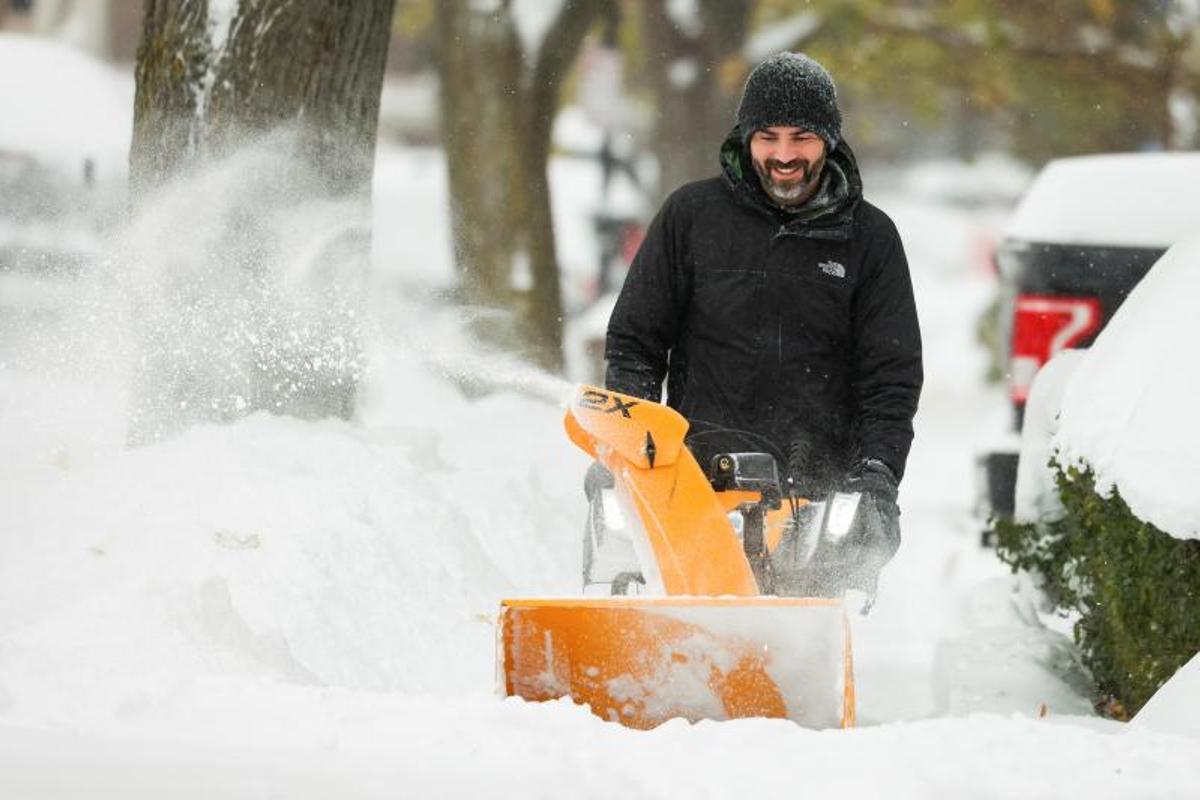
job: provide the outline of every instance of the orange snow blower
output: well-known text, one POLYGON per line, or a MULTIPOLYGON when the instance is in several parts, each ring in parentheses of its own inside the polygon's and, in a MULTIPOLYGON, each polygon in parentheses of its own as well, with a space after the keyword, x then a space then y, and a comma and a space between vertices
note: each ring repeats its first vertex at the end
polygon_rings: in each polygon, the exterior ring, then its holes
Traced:
POLYGON ((794 503, 782 503, 774 458, 763 454, 731 453, 716 457, 710 477, 683 444, 689 423, 670 407, 591 387, 578 387, 564 421, 570 439, 607 468, 613 477, 611 491, 593 498, 585 551, 585 585, 609 584, 613 596, 503 600, 498 626, 498 685, 503 694, 537 701, 568 697, 587 706, 600 717, 645 730, 677 716, 691 720, 779 716, 813 728, 852 727, 855 716, 850 630, 840 597, 770 596, 808 585, 793 579, 820 554, 838 513, 830 503, 810 504, 813 536, 805 537, 794 503))

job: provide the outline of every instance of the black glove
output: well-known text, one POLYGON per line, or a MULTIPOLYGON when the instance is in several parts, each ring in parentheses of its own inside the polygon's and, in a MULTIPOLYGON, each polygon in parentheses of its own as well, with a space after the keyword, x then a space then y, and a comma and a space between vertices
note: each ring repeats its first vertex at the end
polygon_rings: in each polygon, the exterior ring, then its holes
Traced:
POLYGON ((851 472, 842 489, 845 493, 861 493, 863 497, 859 510, 860 523, 849 545, 854 552, 851 584, 853 588, 861 588, 873 597, 879 573, 895 554, 900 545, 899 509, 897 505, 898 482, 894 473, 885 463, 876 459, 863 459, 851 472))
POLYGON ((587 499, 591 502, 600 490, 613 488, 615 483, 612 473, 602 464, 598 461, 593 461, 586 473, 584 483, 584 489, 587 499))
POLYGON ((864 459, 852 470, 842 490, 848 493, 861 493, 868 494, 878 501, 883 499, 892 505, 896 505, 898 494, 898 480, 888 465, 879 459, 864 459))

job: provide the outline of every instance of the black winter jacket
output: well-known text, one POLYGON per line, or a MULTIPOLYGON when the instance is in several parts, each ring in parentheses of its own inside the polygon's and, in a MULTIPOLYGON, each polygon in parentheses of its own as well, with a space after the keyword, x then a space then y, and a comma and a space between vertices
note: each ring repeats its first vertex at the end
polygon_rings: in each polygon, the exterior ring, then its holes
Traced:
POLYGON ((760 186, 737 128, 722 146, 723 177, 686 184, 670 196, 654 220, 630 270, 610 320, 606 343, 608 388, 657 401, 667 377, 667 403, 691 422, 688 443, 703 467, 715 452, 751 450, 773 452, 785 468, 792 454, 799 455, 801 490, 815 497, 835 487, 859 458, 877 458, 902 477, 913 433, 912 424, 922 383, 921 343, 908 266, 897 230, 885 213, 863 200, 858 168, 851 150, 842 142, 827 159, 821 190, 795 214, 772 205, 760 186))

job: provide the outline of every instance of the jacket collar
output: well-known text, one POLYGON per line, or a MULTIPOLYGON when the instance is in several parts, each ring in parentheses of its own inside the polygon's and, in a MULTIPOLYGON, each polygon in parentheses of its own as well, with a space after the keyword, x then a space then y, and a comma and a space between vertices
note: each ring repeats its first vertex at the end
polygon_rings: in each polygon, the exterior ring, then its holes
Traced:
POLYGON ((823 239, 845 240, 850 238, 854 213, 862 198, 862 183, 855 156, 844 140, 840 140, 827 159, 820 188, 810 200, 794 211, 782 208, 771 202, 762 188, 749 156, 748 147, 740 127, 735 126, 720 147, 720 159, 724 180, 739 201, 769 215, 781 224, 783 233, 823 239))

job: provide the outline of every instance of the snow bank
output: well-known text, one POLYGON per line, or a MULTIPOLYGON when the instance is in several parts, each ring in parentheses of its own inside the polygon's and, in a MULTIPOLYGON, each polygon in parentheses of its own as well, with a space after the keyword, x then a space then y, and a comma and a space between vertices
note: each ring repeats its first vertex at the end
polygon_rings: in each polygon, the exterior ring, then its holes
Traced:
POLYGON ((164 444, 111 454, 101 469, 63 467, 7 477, 0 488, 6 530, 13 533, 0 541, 0 575, 6 587, 0 601, 0 680, 14 697, 12 711, 42 714, 108 706, 115 711, 171 690, 178 681, 212 674, 265 677, 300 684, 443 693, 476 690, 490 685, 491 663, 476 656, 491 649, 493 615, 501 597, 515 592, 575 590, 576 521, 565 498, 578 492, 577 481, 560 466, 573 458, 558 431, 558 409, 509 395, 470 405, 477 425, 448 425, 438 420, 463 418, 466 401, 409 373, 404 417, 381 412, 368 431, 337 422, 311 423, 260 415, 231 426, 196 428, 164 444), (512 469, 511 452, 531 447, 554 457, 512 469))
POLYGON ((375 359, 371 389, 388 403, 367 404, 361 426, 340 422, 308 423, 261 414, 228 426, 198 427, 161 444, 130 450, 74 442, 70 457, 27 458, 0 483, 0 670, 5 720, 37 726, 68 718, 90 730, 106 730, 144 714, 166 714, 196 681, 217 679, 281 685, 445 694, 486 691, 492 680, 493 616, 503 595, 572 592, 578 587, 579 480, 587 461, 560 434, 560 408, 511 394, 466 401, 429 362, 430 354, 413 350, 375 359))
POLYGON ((1195 217, 1190 211, 1200 206, 1200 153, 1140 153, 1068 158, 1054 161, 1045 167, 1015 211, 1005 234, 1010 238, 1023 241, 1166 248, 1194 229, 1195 217))
POLYGON ((1066 349, 1055 355, 1035 376, 1026 405, 1020 439, 1020 450, 1015 489, 1014 519, 1021 523, 1055 520, 1063 517, 1063 507, 1058 494, 1055 472, 1051 465, 1053 437, 1058 428, 1058 421, 1063 392, 1085 352, 1078 349, 1066 349))
POLYGON ((1136 516, 1179 538, 1200 538, 1200 502, 1194 489, 1200 481, 1200 415, 1195 414, 1195 402, 1200 390, 1200 376, 1192 366, 1200 361, 1200 320, 1195 311, 1195 298, 1200 295, 1200 238, 1193 237, 1171 248, 1138 285, 1084 357, 1064 391, 1059 428, 1053 444, 1063 464, 1086 464, 1095 470, 1099 492, 1117 488, 1136 516))
POLYGON ((1008 576, 981 582, 971 593, 961 613, 960 631, 939 643, 935 668, 935 686, 940 713, 956 715, 988 711, 999 713, 1018 707, 1030 715, 1045 714, 1085 716, 1091 714, 1091 682, 1070 639, 1042 624, 1037 612, 1038 594, 1026 577, 1008 576))
MULTIPOLYGON (((0 684, 10 713, 23 720, 88 719, 101 728, 129 707, 153 706, 179 682, 220 675, 376 691, 477 691, 492 684, 493 617, 502 596, 517 593, 567 593, 579 589, 580 483, 587 461, 561 434, 562 407, 570 385, 488 351, 468 335, 462 313, 413 299, 395 283, 403 263, 374 274, 362 403, 357 421, 307 423, 261 413, 225 426, 199 425, 152 445, 126 449, 130 374, 161 346, 188 381, 200 380, 213 362, 240 362, 245 341, 267 359, 307 329, 310 319, 282 301, 322 296, 307 279, 313 270, 332 268, 322 243, 343 229, 361 225, 354 208, 310 202, 281 211, 256 192, 295 186, 279 178, 283 165, 252 147, 164 192, 119 238, 118 259, 72 283, 75 292, 95 291, 95 304, 50 310, 55 323, 36 335, 18 327, 0 338, 0 641, 0 684), (262 310, 291 324, 276 330, 231 301, 240 276, 266 262, 286 292, 262 310), (222 233, 229 218, 246 220, 255 249, 249 256, 222 233), (165 323, 150 348, 133 346, 147 318, 165 323), (470 401, 463 391, 510 389, 470 401)), ((417 264, 437 257, 437 242, 423 238, 425 249, 390 255, 417 264)))
POLYGON ((1157 691, 1138 713, 1131 724, 1132 728, 1187 736, 1200 741, 1200 654, 1197 654, 1157 691))
POLYGON ((567 702, 534 705, 482 696, 450 699, 281 688, 255 683, 203 685, 196 699, 175 697, 169 713, 136 726, 132 720, 117 734, 19 732, 0 723, 0 793, 11 797, 190 798, 466 797, 645 798, 710 797, 949 798, 1176 798, 1190 795, 1200 776, 1194 741, 1138 729, 1117 736, 1111 727, 1098 730, 1034 719, 986 715, 894 725, 848 732, 812 732, 782 721, 752 720, 691 725, 677 720, 649 732, 634 732, 601 721, 567 702), (170 724, 175 716, 185 716, 208 736, 191 738, 170 724), (225 720, 233 717, 248 723, 232 731, 225 720))

